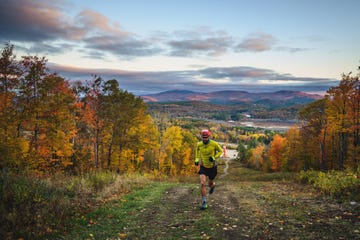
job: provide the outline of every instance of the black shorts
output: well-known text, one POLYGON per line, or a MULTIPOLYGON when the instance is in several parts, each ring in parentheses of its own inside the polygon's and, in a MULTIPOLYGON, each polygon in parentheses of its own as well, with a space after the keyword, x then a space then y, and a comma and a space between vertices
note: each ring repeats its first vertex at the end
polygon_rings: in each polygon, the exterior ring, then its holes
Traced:
POLYGON ((198 173, 200 175, 202 174, 208 176, 210 180, 216 179, 215 178, 217 174, 217 166, 215 166, 211 168, 206 168, 202 166, 200 166, 200 169, 198 173))

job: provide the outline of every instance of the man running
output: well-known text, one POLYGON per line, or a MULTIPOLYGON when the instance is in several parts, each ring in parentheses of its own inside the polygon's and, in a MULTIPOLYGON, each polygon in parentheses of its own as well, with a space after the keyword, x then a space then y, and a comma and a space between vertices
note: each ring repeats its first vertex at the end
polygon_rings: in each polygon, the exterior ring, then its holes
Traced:
POLYGON ((222 149, 216 141, 209 139, 210 135, 210 131, 204 128, 201 132, 202 141, 198 142, 197 145, 195 159, 195 164, 197 167, 200 163, 200 168, 199 172, 200 178, 200 185, 202 200, 202 204, 200 207, 201 210, 205 210, 208 206, 206 200, 206 182, 207 176, 209 179, 209 188, 210 186, 209 194, 213 193, 215 188, 215 184, 214 180, 217 174, 217 165, 215 160, 221 156, 223 152, 222 149))

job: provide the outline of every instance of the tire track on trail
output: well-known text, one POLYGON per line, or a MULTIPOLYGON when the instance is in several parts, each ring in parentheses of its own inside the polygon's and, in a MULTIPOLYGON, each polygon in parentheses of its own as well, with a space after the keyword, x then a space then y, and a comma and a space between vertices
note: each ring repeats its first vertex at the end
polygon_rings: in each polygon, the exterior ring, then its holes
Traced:
POLYGON ((229 174, 228 172, 229 166, 229 162, 232 160, 228 158, 227 158, 225 159, 224 160, 225 164, 225 168, 224 169, 222 175, 219 176, 219 179, 221 179, 225 177, 225 176, 229 174))
POLYGON ((235 157, 236 159, 237 153, 237 151, 235 150, 227 150, 227 156, 225 156, 223 158, 225 165, 225 167, 224 167, 222 175, 219 176, 218 179, 222 179, 223 178, 229 174, 228 171, 230 163, 230 161, 232 161, 235 157), (231 156, 231 157, 226 157, 229 156, 231 156), (233 157, 234 158, 230 158, 232 157, 233 157))

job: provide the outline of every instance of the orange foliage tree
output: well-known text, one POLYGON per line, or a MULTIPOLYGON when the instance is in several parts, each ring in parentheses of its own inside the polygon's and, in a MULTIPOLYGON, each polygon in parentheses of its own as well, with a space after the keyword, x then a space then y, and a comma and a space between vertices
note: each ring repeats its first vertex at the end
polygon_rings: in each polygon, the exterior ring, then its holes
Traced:
POLYGON ((283 155, 285 150, 286 138, 283 137, 278 134, 277 134, 275 135, 274 135, 273 139, 270 145, 270 148, 268 154, 269 159, 271 163, 271 167, 270 165, 271 170, 276 171, 280 171, 285 163, 284 162, 284 157, 283 155))

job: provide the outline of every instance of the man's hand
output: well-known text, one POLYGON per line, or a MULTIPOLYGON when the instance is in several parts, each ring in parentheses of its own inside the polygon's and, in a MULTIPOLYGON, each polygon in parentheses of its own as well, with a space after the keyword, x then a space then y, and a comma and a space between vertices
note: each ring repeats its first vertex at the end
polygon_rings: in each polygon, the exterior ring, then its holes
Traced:
POLYGON ((211 162, 215 161, 215 158, 211 156, 209 158, 210 163, 211 162))

